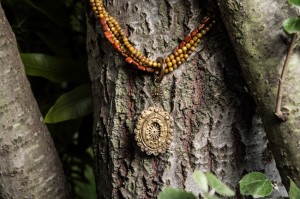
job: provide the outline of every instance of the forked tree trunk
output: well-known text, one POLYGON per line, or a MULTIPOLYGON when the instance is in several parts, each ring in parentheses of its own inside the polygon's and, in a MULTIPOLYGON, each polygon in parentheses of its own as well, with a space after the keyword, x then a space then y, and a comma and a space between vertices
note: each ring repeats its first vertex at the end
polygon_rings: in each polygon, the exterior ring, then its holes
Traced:
MULTIPOLYGON (((174 73, 166 75, 162 83, 164 96, 162 102, 163 107, 173 116, 175 123, 174 140, 169 150, 164 154, 156 157, 147 155, 141 152, 134 139, 134 128, 138 115, 151 104, 151 88, 153 88, 153 79, 151 75, 136 71, 130 66, 126 64, 124 60, 103 37, 102 30, 98 23, 91 14, 88 26, 88 35, 87 44, 89 59, 89 68, 92 81, 94 114, 94 150, 96 158, 96 167, 98 198, 155 198, 164 187, 169 186, 190 190, 197 194, 199 191, 192 179, 193 170, 212 171, 232 187, 236 188, 243 173, 253 170, 258 170, 267 172, 273 180, 280 182, 278 178, 272 157, 267 148, 267 142, 258 116, 253 117, 255 110, 254 104, 246 91, 235 55, 221 21, 209 34, 188 62, 179 67, 174 73)), ((200 0, 146 0, 115 1, 109 0, 104 3, 111 15, 115 17, 138 49, 145 52, 153 59, 161 56, 165 56, 178 45, 178 40, 197 26, 205 14, 200 0)))
POLYGON ((45 125, 42 121, 43 119, 31 90, 30 85, 26 77, 23 65, 20 58, 15 38, 13 33, 5 17, 0 3, 0 199, 10 198, 14 199, 27 198, 41 198, 45 199, 64 198, 68 198, 68 190, 61 164, 50 135, 45 125))
POLYGON ((218 0, 220 9, 229 34, 236 52, 248 85, 253 96, 258 105, 267 134, 270 142, 270 146, 272 150, 285 185, 289 186, 291 178, 300 187, 300 111, 299 107, 300 103, 300 57, 299 48, 295 49, 290 59, 289 68, 284 81, 284 89, 283 108, 289 111, 289 116, 287 121, 283 122, 276 118, 274 113, 277 96, 278 83, 289 42, 286 35, 283 31, 282 26, 284 20, 290 17, 299 15, 286 0, 222 0, 218 0))

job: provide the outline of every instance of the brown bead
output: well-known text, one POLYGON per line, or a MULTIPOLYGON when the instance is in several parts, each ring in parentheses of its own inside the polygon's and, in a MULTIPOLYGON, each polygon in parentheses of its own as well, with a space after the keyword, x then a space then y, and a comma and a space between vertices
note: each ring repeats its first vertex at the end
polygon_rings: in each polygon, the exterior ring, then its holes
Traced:
POLYGON ((196 36, 192 38, 194 39, 193 40, 196 42, 198 39, 198 37, 196 36))
POLYGON ((176 61, 179 62, 180 61, 180 57, 176 57, 176 61))
POLYGON ((169 67, 168 71, 169 69, 169 72, 172 72, 174 70, 173 67, 169 67))
POLYGON ((185 46, 183 46, 182 50, 185 51, 187 51, 187 47, 185 46))
POLYGON ((174 52, 174 55, 175 57, 180 55, 179 54, 178 52, 174 52))
POLYGON ((183 52, 182 48, 181 50, 180 48, 178 51, 179 54, 182 54, 183 52))
POLYGON ((174 59, 172 59, 172 65, 176 64, 176 60, 174 59))
POLYGON ((197 38, 201 39, 203 35, 200 33, 198 33, 197 36, 197 38))
POLYGON ((192 46, 191 45, 190 43, 187 43, 186 46, 188 49, 192 46))
POLYGON ((172 54, 170 55, 169 56, 171 60, 174 59, 174 55, 172 54))
POLYGON ((172 66, 172 62, 167 62, 167 66, 170 67, 172 66))
POLYGON ((165 61, 168 62, 170 62, 170 58, 168 56, 165 61))
POLYGON ((190 50, 193 51, 197 50, 196 49, 193 45, 190 50))
POLYGON ((188 59, 189 55, 188 54, 184 54, 184 58, 187 59, 188 59))
POLYGON ((206 31, 205 30, 201 30, 202 35, 205 35, 206 33, 206 31))

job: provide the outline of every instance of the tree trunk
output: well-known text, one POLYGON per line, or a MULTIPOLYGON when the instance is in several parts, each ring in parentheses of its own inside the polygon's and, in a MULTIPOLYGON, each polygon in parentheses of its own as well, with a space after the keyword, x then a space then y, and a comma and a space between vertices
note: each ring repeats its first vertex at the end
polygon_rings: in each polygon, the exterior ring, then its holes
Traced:
MULTIPOLYGON (((265 171, 275 181, 280 182, 274 162, 267 146, 267 141, 258 116, 253 117, 255 110, 254 104, 246 91, 239 67, 229 40, 221 22, 209 34, 188 62, 182 65, 171 74, 166 75, 162 83, 164 97, 162 101, 163 108, 174 117, 174 140, 169 149, 165 154, 157 156, 149 156, 141 152, 134 139, 134 129, 138 115, 146 108, 151 105, 152 98, 150 93, 153 86, 153 79, 151 75, 136 71, 130 66, 126 64, 124 60, 103 37, 102 30, 97 20, 91 15, 88 24, 87 44, 89 59, 89 69, 92 82, 94 114, 94 149, 96 160, 96 170, 98 198, 155 198, 162 189, 167 186, 182 188, 198 194, 199 190, 192 179, 193 170, 212 171, 232 187, 236 188, 243 173, 253 170, 265 171)), ((152 59, 169 54, 178 44, 178 40, 195 28, 205 15, 202 5, 199 0, 150 0, 146 1, 136 0, 124 1, 126 0, 114 1, 109 0, 104 2, 109 13, 117 19, 120 24, 129 34, 129 38, 138 49, 147 53, 152 59)), ((211 8, 217 5, 206 5, 211 8)))
POLYGON ((289 111, 289 116, 288 121, 282 122, 275 117, 275 110, 278 82, 286 54, 287 49, 289 45, 282 28, 283 21, 291 16, 298 16, 294 9, 293 11, 287 0, 255 0, 251 1, 245 0, 219 0, 220 9, 225 23, 247 82, 252 94, 258 105, 270 143, 271 148, 275 158, 284 183, 289 186, 289 178, 293 179, 300 187, 300 157, 299 153, 300 149, 300 111, 299 107, 300 103, 300 70, 299 66, 300 58, 299 48, 296 49, 290 61, 288 74, 284 83, 284 97, 283 102, 284 108, 289 111))
POLYGON ((51 199, 56 198, 68 198, 68 190, 61 164, 50 135, 46 127, 42 121, 43 119, 31 90, 19 55, 15 38, 2 9, 1 3, 0 6, 0 86, 0 176, 0 198, 47 198, 51 199))

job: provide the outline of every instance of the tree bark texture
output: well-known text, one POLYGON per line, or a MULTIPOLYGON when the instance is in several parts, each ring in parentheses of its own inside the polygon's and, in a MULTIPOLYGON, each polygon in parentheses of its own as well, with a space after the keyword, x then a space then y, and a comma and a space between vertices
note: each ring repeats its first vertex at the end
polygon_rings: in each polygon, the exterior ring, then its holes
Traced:
POLYGON ((43 118, 30 88, 17 47, 16 41, 13 33, 10 27, 0 4, 0 99, 0 198, 47 198, 51 199, 56 198, 68 198, 68 189, 60 161, 49 132, 43 122, 43 118))
MULTIPOLYGON (((166 75, 162 83, 164 97, 161 104, 173 117, 175 122, 174 131, 174 140, 169 150, 164 154, 156 157, 147 155, 139 150, 134 139, 134 129, 137 117, 143 110, 151 105, 152 100, 150 92, 153 87, 153 79, 151 75, 136 71, 132 66, 126 64, 124 60, 103 37, 101 27, 91 14, 88 26, 87 48, 89 57, 89 69, 92 82, 94 115, 94 149, 96 160, 96 170, 98 198, 156 198, 159 192, 167 186, 183 188, 199 195, 199 190, 192 179, 193 170, 211 171, 233 188, 237 188, 239 180, 244 173, 254 170, 264 171, 275 181, 280 182, 273 158, 267 147, 267 141, 258 116, 253 117, 255 113, 255 105, 247 93, 235 55, 226 32, 219 19, 218 24, 197 49, 188 62, 182 65, 171 74, 166 75)), ((161 56, 165 57, 178 45, 178 41, 198 25, 205 14, 201 1, 195 0, 139 0, 121 1, 108 0, 103 2, 110 14, 116 18, 136 47, 153 59, 161 56)), ((210 4, 206 7, 216 7, 210 4)))
POLYGON ((283 106, 289 113, 288 121, 284 122, 279 121, 274 115, 278 83, 283 64, 289 43, 282 29, 282 25, 283 21, 291 16, 297 16, 296 12, 291 7, 286 0, 255 0, 251 1, 245 0, 218 0, 223 19, 226 26, 239 61, 248 85, 255 100, 259 108, 270 143, 270 145, 285 185, 289 185, 289 177, 300 186, 300 123, 300 69, 299 65, 300 61, 300 57, 299 48, 296 48, 289 64, 289 70, 284 83, 284 91, 283 106))

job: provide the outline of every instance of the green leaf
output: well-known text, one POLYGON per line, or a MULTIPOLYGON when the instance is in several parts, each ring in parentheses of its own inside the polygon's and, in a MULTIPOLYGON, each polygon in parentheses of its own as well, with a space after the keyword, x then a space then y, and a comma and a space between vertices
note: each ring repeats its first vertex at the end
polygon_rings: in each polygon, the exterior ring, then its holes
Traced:
POLYGON ((165 189, 161 192, 159 193, 158 198, 159 199, 196 199, 196 197, 193 193, 184 191, 184 190, 172 188, 167 188, 165 189))
POLYGON ((296 33, 300 33, 300 18, 296 17, 292 17, 284 21, 283 26, 284 30, 288 33, 291 34, 296 33))
POLYGON ((300 0, 288 0, 289 3, 297 6, 300 6, 300 0))
POLYGON ((289 195, 290 199, 300 199, 300 190, 294 182, 290 179, 290 186, 289 195))
POLYGON ((85 84, 76 88, 70 92, 63 95, 57 100, 55 104, 48 112, 45 117, 44 122, 47 123, 55 123, 73 119, 76 119, 87 115, 91 113, 92 111, 91 93, 90 86, 89 84, 85 84))
POLYGON ((219 180, 216 176, 211 173, 207 173, 206 175, 207 177, 208 183, 212 189, 213 189, 218 193, 221 195, 225 196, 229 196, 230 197, 235 195, 235 192, 229 188, 229 187, 219 180))
POLYGON ((206 175, 203 172, 199 171, 195 171, 193 175, 194 182, 195 181, 198 185, 200 190, 205 193, 208 192, 208 184, 206 175))
POLYGON ((88 78, 88 73, 87 69, 84 64, 71 60, 43 54, 35 53, 21 53, 21 57, 25 67, 25 71, 27 75, 32 76, 38 76, 43 77, 51 81, 56 82, 67 82, 71 81, 75 82, 87 82, 89 77, 88 78))
POLYGON ((242 195, 251 195, 255 198, 269 196, 272 192, 272 186, 271 182, 263 173, 257 172, 253 172, 244 176, 239 183, 240 185, 240 191, 242 195))

